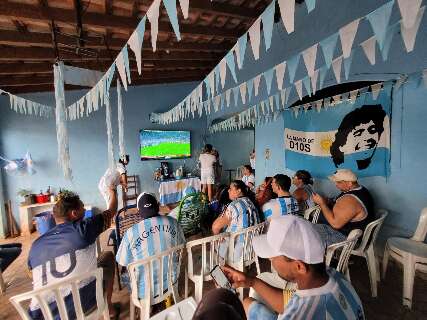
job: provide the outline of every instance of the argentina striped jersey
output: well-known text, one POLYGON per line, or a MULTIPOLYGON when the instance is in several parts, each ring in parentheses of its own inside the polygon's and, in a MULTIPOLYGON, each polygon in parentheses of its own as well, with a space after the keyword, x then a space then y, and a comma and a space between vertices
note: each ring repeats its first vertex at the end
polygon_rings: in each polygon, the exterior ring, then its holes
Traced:
POLYGON ((299 206, 297 200, 291 196, 284 196, 286 197, 281 197, 274 199, 272 199, 263 205, 262 208, 263 213, 266 220, 274 217, 278 217, 283 216, 289 214, 299 214, 299 206))

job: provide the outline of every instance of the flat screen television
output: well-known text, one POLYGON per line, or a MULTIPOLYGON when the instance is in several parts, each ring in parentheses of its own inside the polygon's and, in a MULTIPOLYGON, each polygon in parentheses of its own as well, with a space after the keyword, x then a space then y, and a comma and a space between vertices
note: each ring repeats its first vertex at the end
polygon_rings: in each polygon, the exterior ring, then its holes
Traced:
POLYGON ((177 131, 155 130, 140 130, 139 137, 140 135, 140 154, 141 160, 158 160, 180 158, 186 158, 191 157, 191 148, 190 131, 177 131))

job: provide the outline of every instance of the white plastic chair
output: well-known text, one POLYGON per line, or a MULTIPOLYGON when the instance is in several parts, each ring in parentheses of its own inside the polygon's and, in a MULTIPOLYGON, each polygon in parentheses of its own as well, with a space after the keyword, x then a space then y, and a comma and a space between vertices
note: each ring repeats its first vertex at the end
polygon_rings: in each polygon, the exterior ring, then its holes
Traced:
MULTIPOLYGON (((246 268, 254 263, 256 264, 257 274, 260 274, 260 269, 258 257, 255 253, 253 249, 252 243, 252 239, 257 236, 262 234, 266 221, 255 226, 249 227, 237 232, 231 233, 229 242, 227 259, 226 260, 227 264, 239 271, 244 272, 246 268), (241 249, 241 253, 237 252, 236 248, 241 249), (236 258, 236 252, 239 257, 238 259, 234 259, 236 258)), ((243 299, 243 288, 238 288, 240 299, 243 299)))
POLYGON ((337 250, 341 248, 341 251, 336 268, 335 269, 345 275, 349 282, 350 280, 348 269, 348 265, 350 256, 353 249, 357 242, 358 238, 362 235, 362 231, 359 229, 354 229, 348 234, 347 240, 330 245, 327 247, 326 256, 325 260, 326 266, 330 266, 332 258, 337 250))
POLYGON ((414 234, 410 239, 398 237, 389 238, 386 243, 383 260, 383 277, 385 277, 389 258, 390 256, 403 265, 403 305, 411 309, 412 305, 413 287, 416 270, 427 272, 427 245, 424 241, 427 233, 427 207, 422 209, 418 224, 414 234))
POLYGON ((317 223, 321 210, 320 206, 319 205, 315 205, 317 206, 314 206, 305 210, 304 213, 304 218, 315 224, 316 223, 317 223))
POLYGON ((131 286, 130 313, 130 319, 135 320, 135 307, 140 308, 140 319, 149 319, 150 316, 151 306, 165 300, 171 293, 176 304, 182 300, 178 293, 178 284, 182 255, 185 246, 184 244, 172 248, 154 256, 149 257, 134 262, 128 265, 128 269, 131 286), (138 297, 139 285, 139 275, 140 271, 144 272, 144 299, 138 297), (154 297, 154 291, 153 284, 156 280, 159 290, 159 294, 154 297), (168 279, 163 278, 165 262, 167 260, 168 269, 166 274, 168 279), (167 288, 164 288, 164 281, 167 281, 167 288), (157 272, 153 272, 154 267, 157 272), (153 278, 156 273, 156 279, 153 278))
POLYGON ((375 255, 374 245, 381 227, 384 221, 388 214, 386 210, 381 209, 379 212, 381 214, 380 218, 368 224, 363 234, 362 240, 359 246, 351 251, 351 255, 354 255, 364 257, 367 263, 368 268, 371 287, 371 291, 372 297, 377 297, 377 284, 380 280, 379 263, 375 255))
POLYGON ((188 259, 188 264, 186 272, 185 287, 185 297, 188 298, 188 278, 195 283, 195 300, 199 303, 202 297, 203 287, 204 281, 211 281, 210 271, 217 265, 223 265, 225 261, 224 259, 220 257, 220 251, 219 249, 220 245, 229 239, 229 233, 221 233, 213 236, 191 241, 186 244, 188 259), (200 272, 196 273, 195 266, 200 252, 201 252, 201 260, 200 272), (195 253, 196 260, 193 257, 193 253, 195 253))
POLYGON ((27 310, 28 300, 36 299, 45 320, 53 320, 53 315, 48 305, 50 301, 47 301, 47 297, 54 297, 57 305, 60 318, 64 320, 68 318, 64 298, 61 294, 61 290, 71 287, 71 292, 77 320, 94 320, 103 317, 104 320, 110 320, 106 298, 103 292, 103 270, 99 268, 92 271, 57 282, 32 291, 17 295, 10 298, 11 302, 17 310, 22 319, 27 320, 32 319, 27 310), (82 307, 78 283, 94 277, 96 280, 96 298, 97 304, 95 308, 90 310, 91 312, 87 314, 84 314, 82 307))

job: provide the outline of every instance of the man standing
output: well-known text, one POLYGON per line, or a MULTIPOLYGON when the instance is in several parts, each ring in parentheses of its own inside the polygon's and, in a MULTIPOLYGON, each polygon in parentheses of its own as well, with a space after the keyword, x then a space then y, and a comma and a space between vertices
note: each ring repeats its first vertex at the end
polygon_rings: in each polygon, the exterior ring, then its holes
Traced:
POLYGON ((364 231, 367 225, 375 219, 374 206, 374 201, 369 191, 364 187, 358 184, 356 175, 351 170, 345 169, 338 169, 335 174, 328 178, 334 182, 336 186, 341 192, 336 199, 334 205, 329 207, 326 199, 317 194, 313 194, 313 201, 320 205, 324 219, 326 220, 327 224, 318 224, 314 226, 324 240, 327 246, 331 244, 345 240, 350 232, 354 229, 360 229, 364 231))
MULTIPOLYGON (((32 270, 34 289, 66 279, 95 269, 100 266, 103 270, 104 290, 106 291, 110 314, 118 318, 120 310, 115 310, 115 314, 111 303, 114 275, 114 257, 112 252, 104 251, 96 259, 96 238, 110 226, 111 220, 117 211, 117 194, 115 189, 109 189, 109 202, 108 209, 102 213, 83 220, 85 211, 84 206, 78 195, 71 193, 66 193, 58 200, 53 209, 56 226, 37 239, 31 247, 28 260, 28 266, 32 270)), ((81 303, 84 311, 88 311, 96 305, 96 295, 95 280, 80 284, 81 303)), ((75 311, 70 289, 63 294, 70 320, 75 318, 75 311)), ((33 299, 30 306, 30 313, 33 319, 43 319, 39 304, 33 299)), ((56 304, 53 296, 47 297, 53 314, 59 316, 56 304)))
POLYGON ((278 320, 289 319, 364 319, 364 314, 361 302, 352 286, 344 279, 342 275, 332 269, 326 269, 324 261, 325 246, 311 223, 301 218, 291 215, 272 219, 267 234, 253 238, 253 247, 258 257, 269 258, 280 277, 297 285, 297 289, 290 299, 285 302, 286 291, 276 288, 257 278, 251 277, 229 267, 222 267, 225 273, 235 287, 252 287, 257 293, 270 307, 252 298, 246 298, 243 303, 248 319, 278 320))
POLYGON ((291 179, 286 175, 282 174, 278 174, 273 177, 272 184, 272 188, 273 192, 277 194, 278 197, 269 201, 262 206, 262 212, 263 210, 265 220, 290 214, 299 214, 299 207, 298 202, 289 192, 291 184, 291 179))

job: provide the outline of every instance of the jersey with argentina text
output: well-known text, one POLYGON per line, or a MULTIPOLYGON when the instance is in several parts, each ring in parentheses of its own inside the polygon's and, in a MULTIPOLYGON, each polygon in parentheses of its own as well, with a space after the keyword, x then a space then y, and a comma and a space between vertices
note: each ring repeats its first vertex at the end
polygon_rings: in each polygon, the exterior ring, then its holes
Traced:
MULTIPOLYGON (((164 216, 156 216, 151 218, 145 219, 129 228, 125 233, 119 247, 116 257, 117 262, 122 266, 126 266, 132 262, 156 255, 171 248, 185 243, 185 239, 182 230, 175 218, 164 216)), ((160 292, 160 287, 158 281, 160 269, 159 263, 155 262, 153 266, 154 283, 153 284, 153 298, 164 294, 160 292)), ((138 268, 138 293, 140 298, 144 297, 145 288, 144 277, 144 267, 138 268)), ((165 258, 163 269, 163 288, 167 289, 167 277, 168 263, 165 258)), ((173 271, 173 281, 176 279, 178 270, 175 268, 173 271)), ((178 266, 178 255, 174 259, 174 267, 178 266)))
POLYGON ((262 210, 264 215, 265 220, 290 214, 299 214, 299 206, 297 200, 291 196, 283 196, 285 197, 280 197, 270 200, 262 206, 262 210))

